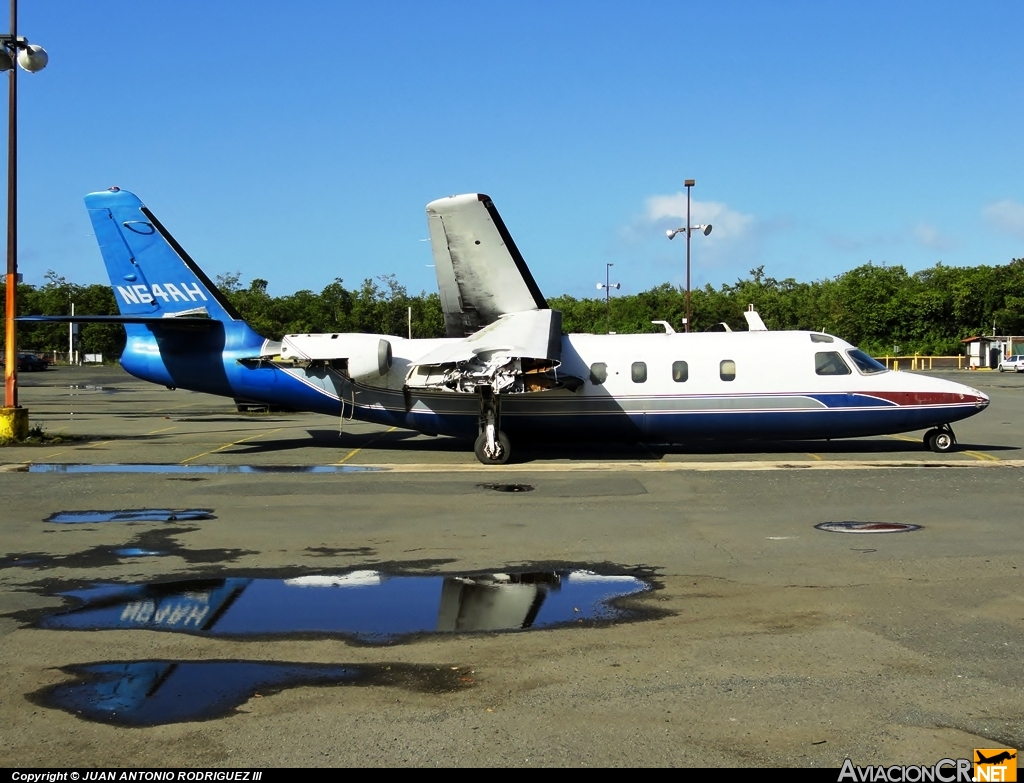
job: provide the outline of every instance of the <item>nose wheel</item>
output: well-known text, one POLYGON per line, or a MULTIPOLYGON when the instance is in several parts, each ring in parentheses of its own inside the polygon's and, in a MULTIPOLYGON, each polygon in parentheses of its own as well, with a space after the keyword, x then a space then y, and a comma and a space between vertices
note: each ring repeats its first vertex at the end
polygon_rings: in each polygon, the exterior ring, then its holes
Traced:
POLYGON ((951 428, 947 424, 940 427, 927 431, 923 439, 925 446, 933 452, 941 454, 948 453, 954 450, 956 446, 956 438, 951 428))
POLYGON ((510 454, 510 444, 507 436, 503 432, 498 432, 489 445, 487 432, 480 434, 475 441, 474 450, 476 457, 484 465, 497 465, 504 464, 508 461, 510 454))

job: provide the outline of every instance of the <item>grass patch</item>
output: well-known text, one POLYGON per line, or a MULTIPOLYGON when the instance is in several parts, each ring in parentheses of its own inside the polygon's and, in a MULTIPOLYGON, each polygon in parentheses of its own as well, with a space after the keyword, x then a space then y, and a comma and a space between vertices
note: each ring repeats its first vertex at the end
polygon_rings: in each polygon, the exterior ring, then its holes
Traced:
POLYGON ((62 433, 54 434, 45 432, 40 425, 31 427, 25 440, 20 441, 14 438, 0 437, 0 446, 28 446, 50 445, 85 441, 89 439, 85 436, 62 433))

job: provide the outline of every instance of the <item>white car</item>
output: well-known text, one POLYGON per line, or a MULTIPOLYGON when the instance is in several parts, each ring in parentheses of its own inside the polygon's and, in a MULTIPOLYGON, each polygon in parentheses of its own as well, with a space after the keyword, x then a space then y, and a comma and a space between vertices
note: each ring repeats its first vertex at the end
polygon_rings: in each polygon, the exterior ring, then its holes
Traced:
POLYGON ((1011 371, 1024 372, 1024 355, 1012 355, 1001 360, 998 367, 1000 372, 1011 371))

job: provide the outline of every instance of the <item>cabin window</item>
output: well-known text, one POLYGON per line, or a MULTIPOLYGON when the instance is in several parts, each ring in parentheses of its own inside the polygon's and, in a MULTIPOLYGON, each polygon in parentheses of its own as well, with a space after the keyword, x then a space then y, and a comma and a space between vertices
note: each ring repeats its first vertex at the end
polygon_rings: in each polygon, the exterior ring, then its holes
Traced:
POLYGON ((688 379, 688 363, 685 361, 675 361, 672 366, 672 377, 674 382, 686 382, 688 379))
POLYGON ((590 380, 593 385, 601 385, 607 380, 607 363, 595 363, 590 366, 590 380))
POLYGON ((847 351, 847 354, 861 373, 867 375, 886 372, 887 368, 882 364, 858 349, 847 351))
POLYGON ((851 374, 851 370, 843 360, 838 352, 817 352, 815 355, 815 370, 816 374, 821 376, 830 375, 847 375, 851 374))
POLYGON ((724 381, 733 381, 736 376, 736 365, 734 360, 724 360, 720 362, 720 378, 724 381))
POLYGON ((644 383, 647 379, 647 367, 645 362, 634 362, 631 366, 631 376, 634 383, 644 383))

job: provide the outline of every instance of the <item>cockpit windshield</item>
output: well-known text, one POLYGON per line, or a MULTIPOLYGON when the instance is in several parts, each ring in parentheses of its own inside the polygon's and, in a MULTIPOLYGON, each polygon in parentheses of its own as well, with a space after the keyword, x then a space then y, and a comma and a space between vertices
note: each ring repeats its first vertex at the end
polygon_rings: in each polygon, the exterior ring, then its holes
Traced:
POLYGON ((859 349, 847 350, 847 354, 862 374, 869 375, 888 371, 886 367, 859 349))

